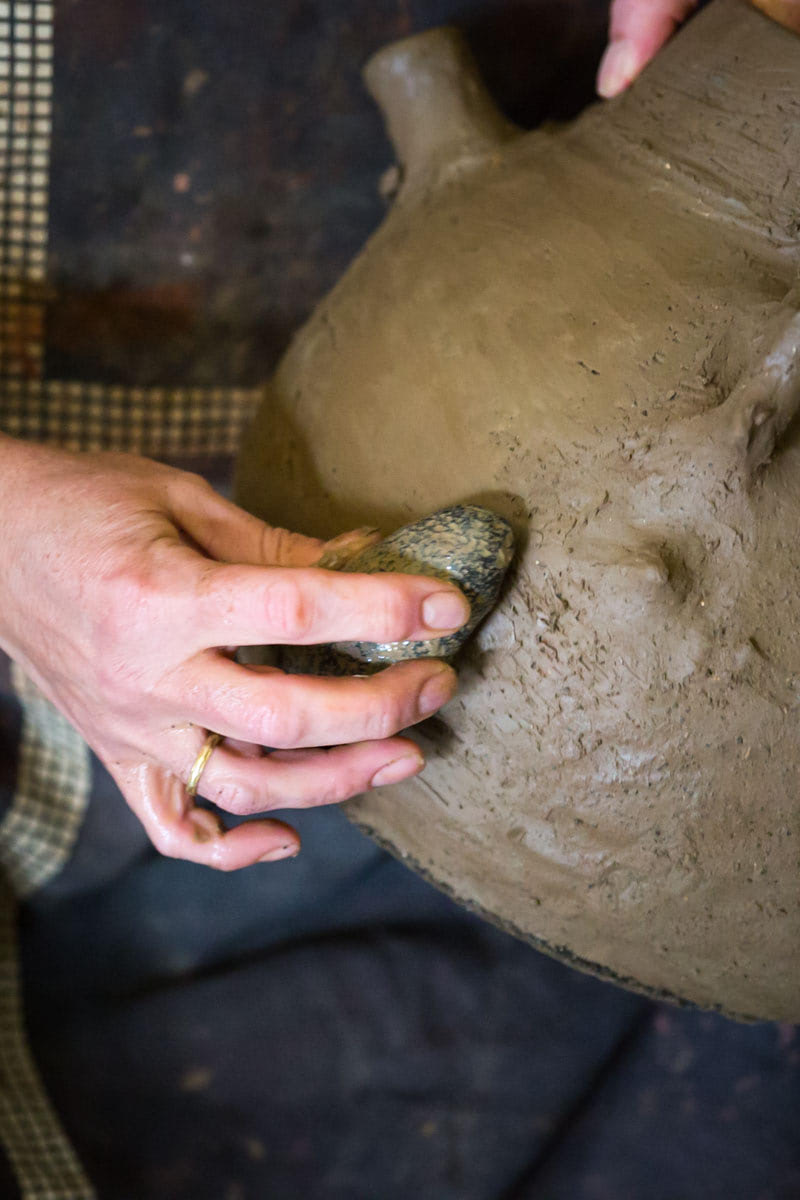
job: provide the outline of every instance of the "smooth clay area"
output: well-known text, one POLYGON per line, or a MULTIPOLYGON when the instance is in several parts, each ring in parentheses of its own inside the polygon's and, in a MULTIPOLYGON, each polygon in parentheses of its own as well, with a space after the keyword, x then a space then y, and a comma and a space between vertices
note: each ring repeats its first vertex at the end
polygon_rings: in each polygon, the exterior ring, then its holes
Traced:
POLYGON ((511 520, 521 548, 502 600, 460 658, 460 696, 419 732, 430 763, 421 778, 362 797, 349 807, 355 820, 454 896, 549 951, 636 987, 744 1016, 800 1021, 800 457, 797 271, 800 216, 800 40, 738 0, 715 0, 673 42, 628 96, 593 109, 571 126, 521 135, 496 116, 456 36, 442 30, 386 48, 367 68, 367 82, 383 108, 402 166, 402 186, 385 223, 296 339, 268 391, 240 465, 239 499, 274 522, 326 537, 367 522, 390 530, 451 503, 480 502, 511 520))

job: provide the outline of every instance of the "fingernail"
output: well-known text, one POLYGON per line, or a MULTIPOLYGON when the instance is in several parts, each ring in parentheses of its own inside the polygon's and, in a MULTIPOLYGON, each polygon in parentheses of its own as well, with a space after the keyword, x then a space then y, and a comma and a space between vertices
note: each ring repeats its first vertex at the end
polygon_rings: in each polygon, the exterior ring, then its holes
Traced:
POLYGON ((468 602, 462 594, 454 590, 432 592, 424 601, 422 607, 422 617, 427 628, 433 632, 441 633, 455 630, 464 624, 470 616, 470 607, 468 602))
POLYGON ((258 862, 274 862, 285 858, 294 857, 299 854, 300 848, 295 842, 291 844, 280 846, 267 853, 259 858, 258 862))
POLYGON ((597 79, 597 91, 602 98, 611 98, 618 95, 634 80, 639 68, 639 55, 633 43, 626 38, 613 42, 607 47, 600 64, 597 79))
POLYGON ((457 684, 455 672, 451 668, 443 666, 439 672, 427 681, 421 690, 418 699, 418 711, 421 716, 426 716, 440 708, 451 699, 455 692, 457 684))
POLYGON ((397 783, 419 772, 424 765, 424 760, 420 754, 411 754, 392 761, 380 768, 370 781, 370 789, 397 783))

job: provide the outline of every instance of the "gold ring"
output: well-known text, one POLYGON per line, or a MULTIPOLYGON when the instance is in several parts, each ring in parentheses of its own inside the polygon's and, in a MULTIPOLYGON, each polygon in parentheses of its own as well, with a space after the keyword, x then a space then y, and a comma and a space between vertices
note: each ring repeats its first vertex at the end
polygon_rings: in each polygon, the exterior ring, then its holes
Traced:
POLYGON ((214 749, 222 739, 222 735, 218 733, 209 733, 191 769, 186 785, 187 795, 191 798, 195 798, 202 774, 214 749))

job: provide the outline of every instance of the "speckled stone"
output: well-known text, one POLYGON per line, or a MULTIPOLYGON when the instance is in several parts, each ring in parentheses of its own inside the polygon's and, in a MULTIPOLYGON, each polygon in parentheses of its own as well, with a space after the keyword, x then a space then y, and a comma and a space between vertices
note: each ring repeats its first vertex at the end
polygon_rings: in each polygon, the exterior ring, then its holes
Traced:
POLYGON ((337 562, 336 569, 359 573, 396 572, 427 575, 457 584, 471 603, 471 617, 464 627, 451 636, 422 641, 408 641, 385 643, 361 642, 341 642, 326 646, 290 648, 281 651, 281 666, 296 673, 337 674, 365 674, 400 660, 425 657, 452 658, 496 602, 506 572, 514 553, 513 534, 508 521, 485 508, 473 505, 456 505, 439 511, 400 529, 341 564, 337 562))

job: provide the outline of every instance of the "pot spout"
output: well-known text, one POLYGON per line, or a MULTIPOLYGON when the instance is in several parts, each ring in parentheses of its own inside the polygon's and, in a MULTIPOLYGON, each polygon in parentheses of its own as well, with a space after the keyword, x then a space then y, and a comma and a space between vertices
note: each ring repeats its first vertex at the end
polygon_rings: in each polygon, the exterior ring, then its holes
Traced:
POLYGON ((390 44, 372 57, 364 69, 365 84, 386 118, 387 129, 403 171, 401 197, 432 187, 480 163, 520 131, 499 112, 485 88, 466 42, 458 31, 446 26, 390 44))

